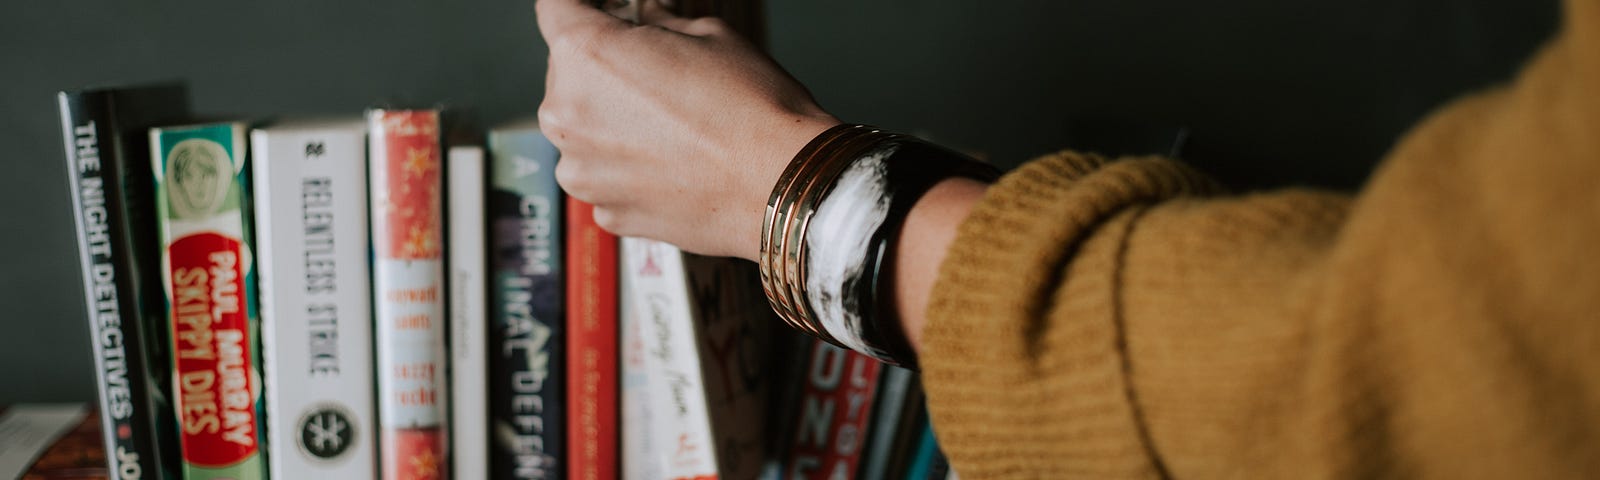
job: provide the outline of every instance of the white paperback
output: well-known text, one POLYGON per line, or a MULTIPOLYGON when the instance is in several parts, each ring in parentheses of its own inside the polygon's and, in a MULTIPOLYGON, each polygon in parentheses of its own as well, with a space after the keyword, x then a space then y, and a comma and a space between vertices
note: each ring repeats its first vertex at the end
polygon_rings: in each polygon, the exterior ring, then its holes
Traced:
POLYGON ((373 478, 375 461, 370 291, 367 250, 366 127, 359 118, 281 123, 252 131, 257 246, 261 275, 260 296, 267 397, 270 477, 274 478, 373 478))
MULTIPOLYGON (((624 433, 623 445, 648 444, 662 478, 757 478, 765 448, 764 430, 769 380, 762 377, 766 348, 771 345, 770 328, 774 323, 752 264, 733 259, 718 259, 689 255, 666 243, 630 238, 622 242, 623 269, 631 290, 625 301, 637 317, 646 370, 648 399, 653 400, 646 441, 630 440, 627 435, 637 433, 631 428, 624 433)), ((624 399, 630 397, 628 380, 624 379, 624 399)))
POLYGON ((452 465, 454 479, 488 479, 488 461, 487 336, 487 278, 485 188, 486 179, 484 149, 478 146, 453 146, 447 151, 447 227, 449 302, 451 406, 450 435, 454 457, 452 465))
POLYGON ((618 314, 619 319, 621 387, 621 423, 627 427, 621 431, 621 475, 624 480, 655 480, 666 478, 661 474, 656 441, 650 434, 649 426, 656 409, 652 408, 648 382, 650 374, 645 355, 645 343, 640 330, 641 316, 634 302, 628 300, 636 295, 633 276, 628 273, 618 276, 618 298, 622 299, 618 314))

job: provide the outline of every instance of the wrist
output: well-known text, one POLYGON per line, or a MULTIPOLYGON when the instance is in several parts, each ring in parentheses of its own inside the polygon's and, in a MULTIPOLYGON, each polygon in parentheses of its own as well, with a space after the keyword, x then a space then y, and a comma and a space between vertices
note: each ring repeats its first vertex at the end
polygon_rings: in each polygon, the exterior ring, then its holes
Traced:
POLYGON ((772 190, 783 170, 807 144, 829 129, 842 124, 839 120, 823 111, 809 114, 791 113, 781 120, 765 135, 754 138, 746 139, 747 145, 739 150, 750 153, 740 156, 753 160, 751 168, 745 170, 749 176, 737 184, 750 187, 740 194, 735 204, 742 206, 739 227, 744 234, 738 238, 739 243, 733 250, 738 257, 758 262, 760 250, 759 228, 750 228, 759 226, 772 190))
POLYGON ((807 144, 781 172, 771 193, 763 216, 759 262, 765 291, 778 315, 792 326, 827 341, 890 363, 915 368, 915 353, 899 320, 895 279, 896 251, 907 215, 929 190, 951 178, 963 177, 989 181, 998 175, 994 169, 967 157, 919 140, 859 125, 842 125, 830 128, 807 144))
POLYGON ((901 329, 913 350, 921 352, 921 335, 927 319, 927 308, 941 265, 955 239, 959 227, 987 190, 989 183, 969 178, 953 178, 938 183, 917 201, 905 218, 897 244, 893 270, 894 280, 894 299, 899 315, 901 329))

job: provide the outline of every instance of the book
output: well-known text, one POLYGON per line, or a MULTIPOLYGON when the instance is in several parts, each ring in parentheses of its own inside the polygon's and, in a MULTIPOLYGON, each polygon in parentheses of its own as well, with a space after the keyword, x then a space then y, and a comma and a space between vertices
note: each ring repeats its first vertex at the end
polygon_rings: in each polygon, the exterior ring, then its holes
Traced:
POLYGON ((157 222, 170 331, 169 338, 172 355, 174 402, 185 479, 266 479, 259 329, 256 293, 256 264, 252 255, 246 129, 243 123, 213 123, 150 129, 151 159, 155 182, 157 222))
POLYGON ((816 339, 809 353, 805 381, 799 409, 795 436, 786 460, 786 478, 801 479, 826 478, 854 478, 858 470, 868 422, 882 364, 864 354, 844 349, 816 339))
POLYGON ((269 473, 275 478, 374 478, 376 457, 373 398, 371 285, 368 252, 365 122, 355 117, 346 119, 303 120, 276 124, 251 131, 257 263, 261 274, 260 297, 266 395, 269 473))
POLYGON ((619 435, 620 478, 624 480, 656 480, 665 478, 659 462, 660 447, 650 429, 654 415, 658 415, 657 400, 649 389, 650 370, 648 366, 645 340, 641 331, 642 316, 631 299, 638 295, 633 274, 626 268, 629 239, 621 239, 619 249, 619 261, 624 264, 618 279, 618 311, 620 379, 619 390, 621 431, 619 435))
POLYGON ((709 257, 681 252, 688 283, 700 360, 719 476, 723 478, 754 478, 761 474, 763 457, 771 447, 771 395, 776 386, 795 378, 782 375, 784 363, 793 363, 786 356, 791 332, 778 329, 781 323, 765 297, 756 264, 742 259, 709 257))
POLYGON ((386 479, 435 479, 448 477, 447 392, 443 369, 446 365, 444 284, 442 171, 439 112, 435 110, 376 110, 368 111, 370 212, 372 241, 377 401, 380 436, 380 473, 386 479))
MULTIPOLYGON (((21 478, 26 474, 37 479, 47 471, 61 472, 59 468, 35 468, 36 462, 62 438, 85 425, 92 428, 95 422, 90 416, 91 411, 84 404, 22 404, 0 408, 0 478, 21 478)), ((103 476, 106 472, 103 468, 95 469, 103 459, 80 456, 76 460, 84 460, 66 466, 78 468, 89 467, 88 472, 103 476)), ((92 448, 99 438, 81 442, 92 448)), ((55 464, 66 463, 52 460, 55 464)))
POLYGON ((863 451, 859 478, 888 478, 896 448, 904 445, 897 436, 901 433, 901 424, 914 422, 916 418, 906 418, 909 411, 906 406, 909 400, 921 400, 912 393, 915 374, 907 369, 887 365, 881 368, 877 397, 874 402, 866 445, 863 451))
POLYGON ((924 418, 921 424, 921 430, 913 449, 913 453, 906 472, 903 478, 907 480, 942 480, 955 477, 955 472, 950 469, 946 458, 939 447, 931 424, 924 418))
POLYGON ((650 424, 629 427, 628 435, 647 435, 658 457, 638 459, 647 462, 654 462, 661 478, 677 480, 718 478, 718 468, 700 352, 687 272, 681 252, 670 244, 639 238, 624 238, 622 248, 625 275, 629 278, 631 292, 626 301, 639 317, 639 334, 644 344, 648 396, 656 402, 650 424))
POLYGON ((629 291, 624 304, 637 316, 647 395, 652 401, 649 424, 627 427, 623 445, 646 444, 651 447, 629 457, 653 463, 661 478, 680 479, 727 478, 757 478, 771 442, 768 427, 770 391, 782 380, 771 356, 778 338, 772 335, 775 319, 760 290, 759 276, 753 264, 739 260, 687 254, 668 244, 644 239, 623 239, 622 254, 629 291))
POLYGON ((488 134, 491 186, 487 208, 491 222, 490 353, 490 477, 500 479, 566 479, 566 379, 563 237, 563 198, 553 175, 559 154, 532 122, 521 122, 493 129, 488 134))
POLYGON ((486 174, 484 149, 479 146, 450 146, 447 156, 447 234, 449 286, 451 410, 450 424, 453 456, 452 475, 459 479, 488 479, 488 352, 487 273, 485 191, 486 174))
POLYGON ((882 478, 903 478, 910 467, 918 442, 929 423, 927 416, 925 401, 925 393, 922 389, 921 382, 913 376, 902 408, 894 422, 894 427, 891 440, 889 440, 888 466, 882 478))
POLYGON ((568 312, 567 316, 568 348, 568 426, 569 478, 584 480, 612 479, 617 477, 618 447, 618 350, 616 278, 617 274, 617 237, 603 230, 594 221, 594 206, 575 199, 567 201, 567 274, 568 312))
POLYGON ((122 480, 175 478, 177 471, 175 416, 166 392, 171 384, 166 344, 164 305, 156 241, 153 183, 149 166, 149 127, 177 121, 188 115, 187 96, 183 86, 156 86, 60 92, 57 96, 71 196, 79 262, 96 375, 98 415, 104 435, 104 459, 108 469, 122 480))

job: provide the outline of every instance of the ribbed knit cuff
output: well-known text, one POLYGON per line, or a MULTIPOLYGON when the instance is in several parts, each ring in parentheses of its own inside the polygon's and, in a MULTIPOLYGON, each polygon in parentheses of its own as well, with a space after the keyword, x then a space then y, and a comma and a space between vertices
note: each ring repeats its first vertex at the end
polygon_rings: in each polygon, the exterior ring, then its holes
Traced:
POLYGON ((923 376, 934 427, 956 471, 966 478, 1016 477, 1055 478, 1078 476, 1101 478, 1152 477, 1161 475, 1161 465, 1147 444, 1130 391, 1117 314, 1117 278, 1122 242, 1143 206, 1173 196, 1214 190, 1213 183, 1177 163, 1159 159, 1138 159, 1109 163, 1098 157, 1065 153, 1031 162, 994 184, 962 225, 941 269, 924 333, 923 376))

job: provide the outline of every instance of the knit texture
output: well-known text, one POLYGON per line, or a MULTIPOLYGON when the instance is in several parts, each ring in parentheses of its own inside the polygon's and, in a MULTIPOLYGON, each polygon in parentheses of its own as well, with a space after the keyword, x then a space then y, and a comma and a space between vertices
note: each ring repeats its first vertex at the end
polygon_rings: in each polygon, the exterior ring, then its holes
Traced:
POLYGON ((1405 137, 1358 196, 1301 190, 1224 197, 1202 176, 1170 160, 1147 158, 1115 161, 1065 152, 1027 164, 993 186, 961 227, 934 288, 921 360, 933 425, 957 473, 970 478, 1600 478, 1600 1, 1568 0, 1563 30, 1509 85, 1456 102, 1431 116, 1405 137))

